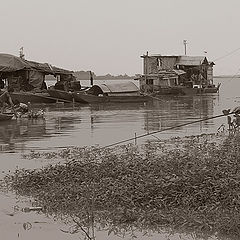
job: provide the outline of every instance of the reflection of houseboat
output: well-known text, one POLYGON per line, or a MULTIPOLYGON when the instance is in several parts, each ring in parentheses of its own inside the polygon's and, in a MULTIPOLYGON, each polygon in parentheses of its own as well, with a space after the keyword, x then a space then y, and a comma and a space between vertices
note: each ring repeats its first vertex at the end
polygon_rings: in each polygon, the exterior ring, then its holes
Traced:
POLYGON ((78 92, 74 93, 74 97, 77 101, 81 101, 87 103, 94 103, 115 102, 119 103, 128 102, 144 102, 148 101, 148 97, 145 96, 141 94, 138 87, 132 82, 122 82, 124 83, 109 84, 105 84, 93 85, 89 90, 82 92, 78 92))
POLYGON ((154 93, 162 95, 170 94, 179 95, 214 93, 218 92, 220 86, 215 86, 213 82, 213 67, 214 63, 208 61, 206 57, 202 56, 173 56, 151 55, 146 54, 146 55, 141 56, 143 59, 143 75, 139 77, 141 91, 145 92, 154 93))
POLYGON ((58 81, 57 80, 56 86, 59 87, 71 85, 71 82, 77 82, 74 76, 72 71, 61 69, 50 65, 46 63, 39 63, 31 61, 25 60, 25 59, 8 54, 0 54, 0 83, 1 88, 7 88, 13 100, 14 101, 18 100, 20 102, 31 102, 50 103, 55 102, 59 100, 49 95, 47 91, 47 87, 45 79, 45 75, 52 75, 56 77, 58 81))

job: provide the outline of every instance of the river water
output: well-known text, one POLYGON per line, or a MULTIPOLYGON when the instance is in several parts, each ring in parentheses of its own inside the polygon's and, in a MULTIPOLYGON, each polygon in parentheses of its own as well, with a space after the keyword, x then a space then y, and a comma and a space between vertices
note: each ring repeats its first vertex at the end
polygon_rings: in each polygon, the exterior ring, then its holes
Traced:
MULTIPOLYGON (((86 105, 82 105, 62 104, 42 105, 34 106, 35 109, 45 109, 45 119, 23 119, 12 120, 8 122, 1 122, 0 127, 0 160, 4 156, 13 154, 17 155, 29 152, 30 150, 50 151, 70 146, 80 146, 99 145, 103 146, 146 133, 161 130, 204 118, 211 117, 215 115, 221 114, 223 109, 230 108, 239 104, 240 98, 239 92, 240 86, 240 79, 236 78, 216 78, 215 83, 221 82, 221 86, 219 94, 203 96, 162 97, 158 100, 154 100, 147 103, 102 104, 86 105)), ((222 123, 226 123, 226 118, 220 118, 177 128, 154 135, 160 139, 172 137, 215 132, 222 123)), ((156 140, 155 137, 150 136, 136 140, 138 144, 147 140, 156 140)))
MULTIPOLYGON (((158 100, 154 100, 147 103, 121 104, 105 104, 83 105, 64 104, 40 105, 32 106, 36 109, 44 109, 45 113, 45 119, 18 119, 0 123, 0 158, 1 178, 6 172, 15 170, 17 167, 36 168, 45 164, 35 160, 27 160, 22 158, 22 155, 33 151, 55 151, 70 146, 85 146, 96 145, 105 146, 110 144, 154 131, 158 131, 204 118, 209 118, 216 115, 222 114, 222 110, 234 107, 240 105, 240 78, 215 78, 215 84, 221 83, 220 92, 216 94, 204 96, 196 96, 162 97, 158 100)), ((147 140, 155 141, 172 137, 191 135, 195 135, 205 133, 216 133, 221 124, 226 124, 226 118, 223 117, 189 125, 162 132, 155 135, 137 139, 137 144, 140 144, 147 140)), ((87 81, 83 81, 82 85, 87 85, 87 81)), ((132 139, 130 142, 135 143, 132 139)))

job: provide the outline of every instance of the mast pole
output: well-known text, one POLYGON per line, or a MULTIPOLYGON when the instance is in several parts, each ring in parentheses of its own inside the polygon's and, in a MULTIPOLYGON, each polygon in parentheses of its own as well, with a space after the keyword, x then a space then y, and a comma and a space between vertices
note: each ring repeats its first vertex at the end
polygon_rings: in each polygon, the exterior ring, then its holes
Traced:
POLYGON ((187 40, 183 40, 184 48, 184 52, 186 56, 187 54, 187 40))

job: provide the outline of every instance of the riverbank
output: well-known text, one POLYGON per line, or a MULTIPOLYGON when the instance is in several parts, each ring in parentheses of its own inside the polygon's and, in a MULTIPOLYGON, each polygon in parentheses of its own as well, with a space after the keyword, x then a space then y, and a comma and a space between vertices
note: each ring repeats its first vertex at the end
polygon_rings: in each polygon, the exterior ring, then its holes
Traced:
POLYGON ((240 170, 240 136, 231 137, 212 135, 202 135, 183 138, 177 138, 160 142, 145 144, 140 148, 134 145, 120 146, 114 149, 78 148, 67 149, 57 153, 47 153, 41 154, 33 153, 24 157, 34 158, 43 157, 50 159, 62 158, 66 162, 45 167, 41 169, 29 170, 25 169, 19 170, 5 178, 9 190, 14 191, 17 195, 33 197, 46 214, 73 224, 78 228, 93 227, 92 237, 96 227, 109 232, 109 234, 123 234, 129 232, 133 228, 137 231, 146 231, 150 230, 157 231, 167 230, 178 233, 193 233, 203 237, 209 236, 232 236, 239 237, 238 227, 240 216, 239 212, 240 206, 239 176, 240 170))

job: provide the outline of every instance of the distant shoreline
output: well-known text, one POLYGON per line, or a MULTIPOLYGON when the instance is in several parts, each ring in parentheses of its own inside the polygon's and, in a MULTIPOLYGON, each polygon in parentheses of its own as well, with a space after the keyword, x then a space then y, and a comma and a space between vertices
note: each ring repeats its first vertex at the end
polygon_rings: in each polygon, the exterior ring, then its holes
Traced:
POLYGON ((240 78, 240 76, 238 75, 217 75, 219 76, 214 76, 214 78, 240 78))

